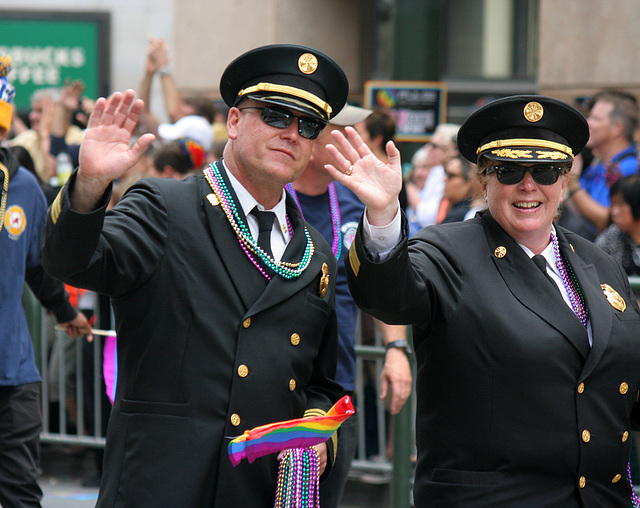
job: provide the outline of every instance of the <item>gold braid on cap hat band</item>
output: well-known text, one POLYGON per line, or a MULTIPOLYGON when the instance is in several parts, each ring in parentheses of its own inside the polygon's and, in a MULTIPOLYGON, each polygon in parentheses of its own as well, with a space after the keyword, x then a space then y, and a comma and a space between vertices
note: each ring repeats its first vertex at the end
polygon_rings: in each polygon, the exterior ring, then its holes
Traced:
POLYGON ((538 139, 534 139, 516 138, 517 139, 496 140, 482 146, 477 149, 476 154, 479 154, 493 148, 512 147, 527 147, 552 149, 560 151, 572 157, 574 156, 571 148, 565 145, 556 142, 538 139))
POLYGON ((312 93, 290 86, 261 82, 256 85, 243 89, 238 92, 238 98, 248 94, 256 92, 273 92, 285 94, 303 99, 317 106, 327 114, 327 118, 330 118, 332 107, 327 103, 312 93))

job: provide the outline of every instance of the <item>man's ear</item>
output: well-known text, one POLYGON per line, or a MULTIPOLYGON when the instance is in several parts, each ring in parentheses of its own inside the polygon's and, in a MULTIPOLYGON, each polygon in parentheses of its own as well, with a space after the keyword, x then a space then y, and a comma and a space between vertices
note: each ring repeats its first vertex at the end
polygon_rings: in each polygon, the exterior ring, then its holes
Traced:
POLYGON ((240 120, 240 111, 237 107, 232 107, 229 111, 227 118, 227 133, 229 138, 235 140, 237 137, 237 131, 238 133, 237 127, 240 120))

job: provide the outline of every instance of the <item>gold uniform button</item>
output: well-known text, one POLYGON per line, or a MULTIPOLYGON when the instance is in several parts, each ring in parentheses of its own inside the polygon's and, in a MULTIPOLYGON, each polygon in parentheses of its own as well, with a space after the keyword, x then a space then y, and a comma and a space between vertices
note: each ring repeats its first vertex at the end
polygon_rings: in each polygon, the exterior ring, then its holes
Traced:
POLYGON ((249 371, 248 367, 245 365, 240 365, 238 368, 238 375, 242 378, 244 378, 248 375, 249 371))
POLYGON ((234 414, 231 415, 230 420, 231 424, 236 427, 240 425, 241 421, 241 420, 239 415, 234 413, 234 414))
POLYGON ((617 474, 612 478, 611 483, 617 483, 622 478, 621 474, 617 474))
POLYGON ((290 338, 290 341, 293 346, 298 346, 301 340, 300 335, 297 333, 293 333, 290 338))
POLYGON ((248 318, 244 320, 242 324, 244 328, 249 328, 251 325, 251 318, 248 318))
POLYGON ((582 475, 579 479, 579 486, 580 488, 584 488, 586 485, 586 478, 583 476, 582 475))
POLYGON ((588 443, 590 440, 590 433, 588 430, 584 430, 582 433, 582 438, 583 442, 588 443))
POLYGON ((627 383, 626 382, 622 382, 619 388, 619 393, 623 395, 627 393, 628 389, 629 388, 627 383))
POLYGON ((629 433, 630 432, 626 431, 622 434, 622 438, 621 439, 624 444, 628 439, 629 435, 629 433))
POLYGON ((584 392, 585 386, 583 382, 581 382, 578 386, 577 390, 579 394, 582 394, 584 392))
POLYGON ((290 391, 294 391, 296 387, 296 383, 295 379, 291 379, 289 382, 289 387, 290 391))

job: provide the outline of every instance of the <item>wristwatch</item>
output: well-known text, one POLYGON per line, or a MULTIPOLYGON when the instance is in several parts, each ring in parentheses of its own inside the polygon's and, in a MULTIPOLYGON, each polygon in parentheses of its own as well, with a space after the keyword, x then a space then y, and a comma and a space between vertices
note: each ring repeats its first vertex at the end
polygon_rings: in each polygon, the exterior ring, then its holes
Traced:
POLYGON ((386 345, 386 350, 389 350, 391 348, 398 348, 403 349, 406 355, 409 356, 413 353, 413 351, 407 340, 394 340, 386 345))

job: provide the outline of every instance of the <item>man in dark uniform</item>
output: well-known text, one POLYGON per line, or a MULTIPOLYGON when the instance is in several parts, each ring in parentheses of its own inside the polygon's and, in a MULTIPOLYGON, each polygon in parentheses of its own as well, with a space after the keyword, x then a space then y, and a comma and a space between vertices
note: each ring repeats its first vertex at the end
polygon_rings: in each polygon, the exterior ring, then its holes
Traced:
POLYGON ((415 508, 436 507, 485 508, 537 507, 590 508, 631 506, 632 491, 627 466, 631 447, 630 430, 640 422, 637 400, 640 383, 640 314, 627 278, 620 265, 591 242, 553 223, 566 188, 572 160, 589 139, 586 119, 573 107, 547 96, 514 96, 496 100, 473 113, 458 130, 458 148, 467 160, 478 163, 478 176, 488 209, 471 220, 427 227, 408 240, 408 222, 399 210, 397 199, 401 176, 399 151, 391 144, 387 147, 390 164, 384 165, 369 152, 355 132, 347 130, 348 139, 335 133, 340 152, 333 147, 337 162, 330 174, 356 191, 367 208, 349 253, 347 268, 350 288, 360 308, 389 323, 411 323, 418 367, 416 436, 418 453, 414 487, 415 508))
MULTIPOLYGON (((230 108, 227 126, 229 137, 221 163, 183 181, 150 178, 135 184, 114 209, 105 214, 112 181, 127 171, 154 138, 146 133, 129 149, 129 141, 143 107, 131 90, 98 100, 81 148, 80 165, 51 208, 45 230, 43 261, 50 273, 75 285, 110 295, 115 310, 119 361, 117 392, 108 430, 104 474, 97 506, 180 507, 272 506, 275 498, 278 463, 275 454, 232 467, 226 451, 229 440, 256 426, 299 417, 324 414, 341 395, 341 387, 334 382, 337 350, 336 320, 334 307, 336 260, 324 238, 303 220, 293 200, 283 189, 306 169, 314 138, 346 102, 348 87, 345 74, 331 58, 313 49, 290 45, 276 45, 254 49, 232 61, 221 78, 220 91, 230 108), (259 214, 267 212, 266 226, 259 214)), ((333 459, 333 443, 318 445, 322 473, 333 459)))

